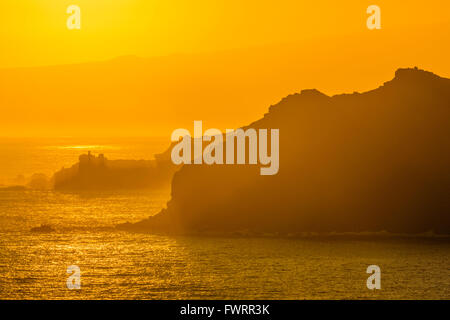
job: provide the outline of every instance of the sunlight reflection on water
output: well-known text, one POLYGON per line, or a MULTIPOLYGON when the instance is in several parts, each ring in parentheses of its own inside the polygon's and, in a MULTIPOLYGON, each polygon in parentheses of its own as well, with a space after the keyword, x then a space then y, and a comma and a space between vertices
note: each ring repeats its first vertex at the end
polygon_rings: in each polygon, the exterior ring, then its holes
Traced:
POLYGON ((160 138, 86 139, 64 138, 56 139, 0 139, 0 183, 5 185, 18 184, 20 176, 28 177, 37 173, 43 173, 49 177, 58 170, 64 167, 70 167, 76 163, 80 155, 91 151, 95 154, 103 153, 105 157, 111 160, 119 159, 150 160, 154 158, 154 155, 165 151, 170 144, 170 140, 168 136, 167 138, 160 138))
POLYGON ((42 148, 47 149, 71 149, 86 150, 90 150, 94 151, 99 150, 112 150, 116 149, 116 150, 121 148, 120 146, 116 146, 98 145, 70 145, 66 146, 46 146, 42 148))
POLYGON ((380 241, 358 240, 248 238, 216 237, 178 237, 122 232, 112 229, 113 224, 127 221, 136 221, 157 213, 169 197, 169 192, 98 193, 89 195, 64 194, 47 191, 2 191, 0 195, 0 299, 20 298, 25 299, 198 299, 288 299, 323 298, 344 299, 356 298, 437 299, 450 299, 450 244, 446 241, 386 239, 380 241), (366 267, 372 264, 380 265, 382 272, 382 291, 371 291, 366 288, 366 267), (67 290, 66 285, 66 270, 71 264, 81 267, 81 290, 67 290), (29 229, 42 223, 52 224, 56 231, 51 233, 31 233, 29 229))

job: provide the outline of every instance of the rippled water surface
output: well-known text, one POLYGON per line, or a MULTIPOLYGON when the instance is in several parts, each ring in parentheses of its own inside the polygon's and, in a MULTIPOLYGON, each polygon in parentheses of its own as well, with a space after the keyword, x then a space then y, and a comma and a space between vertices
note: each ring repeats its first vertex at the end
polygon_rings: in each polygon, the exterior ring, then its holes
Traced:
MULTIPOLYGON (((411 299, 450 299, 450 241, 442 239, 403 239, 384 237, 371 240, 363 237, 351 239, 337 238, 304 238, 300 239, 215 237, 178 237, 120 232, 112 228, 115 224, 127 221, 134 222, 155 214, 164 207, 170 192, 166 190, 157 192, 145 191, 136 192, 75 194, 33 190, 0 190, 0 299, 185 299, 215 298, 228 299, 323 299, 390 298, 411 299), (373 264, 381 266, 381 290, 371 291, 366 288, 366 267, 373 264), (67 290, 67 268, 72 264, 81 268, 81 290, 67 290), (56 230, 51 233, 32 233, 30 229, 47 223, 56 230)), ((110 158, 149 159, 155 151, 160 152, 166 148, 165 143, 156 144, 143 140, 131 146, 127 140, 124 145, 116 141, 71 141, 0 142, 0 182, 14 180, 19 173, 28 176, 37 172, 49 174, 63 166, 69 166, 75 162, 79 154, 91 149, 96 153, 103 152, 110 158)))
POLYGON ((450 246, 447 241, 427 239, 316 239, 244 238, 220 237, 176 237, 120 232, 113 229, 112 224, 127 221, 135 221, 156 213, 169 196, 167 191, 161 192, 77 194, 65 194, 48 191, 1 191, 0 196, 0 298, 51 299, 111 299, 240 298, 284 299, 327 298, 399 298, 450 299, 450 246), (366 288, 366 267, 372 264, 380 265, 382 272, 382 290, 372 292, 366 288), (68 290, 66 268, 71 265, 78 265, 81 270, 82 290, 68 290), (52 224, 56 231, 48 234, 31 233, 30 229, 42 223, 52 224))

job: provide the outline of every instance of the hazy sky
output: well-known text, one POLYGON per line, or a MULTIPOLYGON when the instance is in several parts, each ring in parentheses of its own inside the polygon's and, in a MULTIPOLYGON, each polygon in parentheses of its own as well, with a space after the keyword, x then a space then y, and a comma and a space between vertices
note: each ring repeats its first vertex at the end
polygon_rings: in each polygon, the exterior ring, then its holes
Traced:
POLYGON ((201 52, 250 47, 255 45, 302 41, 323 36, 350 35, 370 32, 366 27, 366 8, 373 3, 381 8, 383 30, 412 29, 404 36, 413 36, 417 28, 431 28, 438 32, 450 32, 450 2, 446 0, 412 1, 387 0, 365 1, 359 0, 325 1, 280 0, 274 1, 256 0, 60 0, 1 0, 0 5, 0 67, 46 65, 103 60, 123 55, 154 56, 174 53, 201 52), (66 26, 67 15, 66 10, 71 3, 81 7, 82 30, 68 30, 66 26))
POLYGON ((396 68, 416 66, 450 78, 450 0, 409 1, 389 0, 363 1, 235 0, 0 0, 0 120, 1 136, 125 136, 150 135, 167 136, 178 127, 191 128, 194 120, 203 120, 205 126, 226 129, 245 125, 263 116, 270 106, 289 94, 314 87, 327 94, 372 90, 393 78, 396 68), (69 30, 66 23, 69 16, 65 11, 72 3, 81 7, 81 30, 69 30), (374 4, 381 8, 381 30, 369 30, 366 25, 368 6, 374 4), (57 68, 10 68, 63 65, 57 68), (67 66, 76 62, 105 62, 67 66), (137 56, 145 59, 131 57, 116 59, 123 56, 137 56))

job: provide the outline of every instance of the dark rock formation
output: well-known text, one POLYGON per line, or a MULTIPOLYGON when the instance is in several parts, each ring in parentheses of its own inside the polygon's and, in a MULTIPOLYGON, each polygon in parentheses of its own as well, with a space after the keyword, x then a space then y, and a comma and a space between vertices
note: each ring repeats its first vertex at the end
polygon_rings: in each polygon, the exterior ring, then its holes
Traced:
POLYGON ((345 94, 329 97, 315 90, 307 90, 287 97, 269 109, 269 113, 248 127, 280 129, 280 169, 277 175, 261 177, 258 165, 185 165, 174 176, 172 186, 172 198, 165 209, 155 216, 135 224, 120 224, 119 229, 158 232, 227 232, 244 231, 289 233, 304 232, 341 232, 386 231, 398 233, 419 233, 429 231, 450 234, 450 80, 419 69, 399 69, 394 78, 375 90, 363 93, 345 94))
POLYGON ((53 179, 53 185, 56 190, 74 190, 78 191, 95 190, 128 189, 155 188, 160 188, 169 187, 174 173, 179 167, 174 165, 171 161, 170 156, 170 149, 164 153, 155 156, 155 160, 109 160, 101 154, 97 157, 89 153, 81 155, 78 163, 69 168, 64 168, 54 174, 53 179))

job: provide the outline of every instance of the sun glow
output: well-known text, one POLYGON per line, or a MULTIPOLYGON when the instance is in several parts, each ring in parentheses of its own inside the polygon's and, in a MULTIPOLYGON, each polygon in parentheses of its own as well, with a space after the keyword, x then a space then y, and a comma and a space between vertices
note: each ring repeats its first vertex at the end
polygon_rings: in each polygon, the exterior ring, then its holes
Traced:
POLYGON ((396 68, 417 66, 444 76, 450 76, 450 33, 449 2, 436 0, 407 2, 379 0, 376 4, 381 9, 381 29, 369 30, 366 25, 368 4, 359 0, 339 1, 318 0, 313 3, 295 0, 266 1, 246 0, 193 0, 155 1, 141 0, 35 0, 1 0, 0 5, 0 101, 3 108, 0 123, 3 136, 134 136, 169 136, 175 127, 189 127, 194 119, 202 119, 210 128, 237 128, 262 116, 269 106, 285 96, 306 88, 315 88, 327 94, 370 90, 392 77, 396 68), (67 27, 70 16, 66 11, 71 4, 80 8, 81 29, 67 27), (56 66, 60 67, 16 69, 10 67, 56 66))
MULTIPOLYGON (((13 44, 0 50, 0 66, 13 66, 48 65, 100 60, 126 55, 150 56, 184 52, 200 52, 304 40, 320 36, 350 35, 365 32, 365 25, 367 4, 357 0, 341 2, 321 0, 311 3, 294 0, 281 0, 275 5, 271 2, 231 0, 227 1, 188 0, 162 1, 132 0, 63 0, 59 1, 49 0, 28 1, 24 0, 2 0, 0 4, 0 38, 2 43, 13 44), (68 30, 66 26, 67 9, 71 4, 81 8, 82 30, 68 30)), ((381 0, 376 3, 382 10, 383 29, 406 28, 407 33, 412 34, 417 27, 433 26, 442 30, 449 26, 448 12, 450 8, 449 1, 430 0, 425 5, 420 1, 409 1, 406 7, 403 2, 381 0)))
POLYGON ((87 149, 92 150, 100 150, 109 149, 113 149, 115 148, 111 146, 97 145, 76 145, 72 146, 61 146, 57 148, 62 149, 78 149, 83 150, 87 149))

